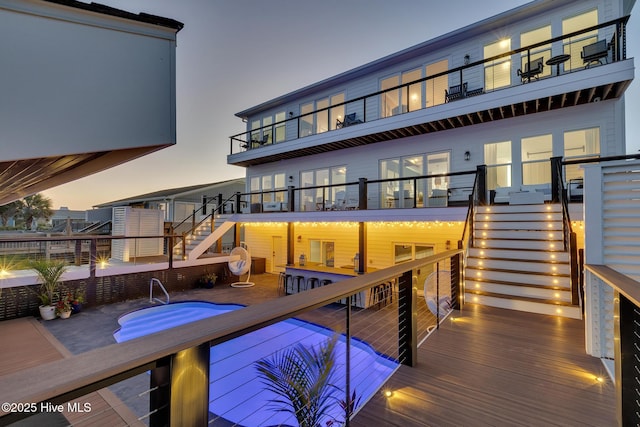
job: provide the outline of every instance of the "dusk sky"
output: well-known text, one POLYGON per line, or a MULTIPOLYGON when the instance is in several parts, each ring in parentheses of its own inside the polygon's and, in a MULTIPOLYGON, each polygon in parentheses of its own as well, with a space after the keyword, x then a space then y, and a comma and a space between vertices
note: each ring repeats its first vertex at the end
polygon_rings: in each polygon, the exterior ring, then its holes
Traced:
MULTIPOLYGON (((226 165, 226 157, 229 153, 229 136, 244 131, 244 123, 233 114, 273 98, 526 3, 519 0, 495 0, 488 2, 469 0, 451 0, 444 2, 420 0, 153 0, 100 0, 104 4, 136 13, 144 12, 178 20, 186 25, 177 35, 177 145, 111 169, 44 192, 53 202, 53 208, 88 209, 97 204, 163 189, 214 182, 244 176, 244 168, 226 165)), ((627 152, 637 152, 640 147, 640 91, 635 81, 626 92, 627 122, 627 152)), ((640 39, 640 19, 634 16, 629 22, 627 57, 638 57, 640 39)), ((637 5, 633 12, 639 14, 637 5)))

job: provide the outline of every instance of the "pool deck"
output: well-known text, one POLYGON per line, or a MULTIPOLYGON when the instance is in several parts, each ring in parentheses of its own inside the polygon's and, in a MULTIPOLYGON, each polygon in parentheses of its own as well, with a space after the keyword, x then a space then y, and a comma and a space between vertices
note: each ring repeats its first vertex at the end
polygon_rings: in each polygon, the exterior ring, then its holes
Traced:
MULTIPOLYGON (((418 363, 416 367, 402 367, 388 380, 387 387, 394 393, 389 399, 377 393, 352 420, 351 426, 448 426, 471 425, 476 426, 525 425, 600 426, 616 425, 614 387, 607 377, 599 360, 584 354, 584 324, 581 320, 566 319, 467 304, 461 313, 455 312, 456 321, 448 319, 418 349, 418 363), (597 374, 607 379, 601 384, 594 379, 597 374)), ((146 300, 136 300, 88 309, 67 320, 58 320, 42 323, 32 318, 0 322, 0 339, 3 344, 0 372, 0 388, 2 375, 113 343, 112 333, 117 327, 117 316, 149 304, 146 300)), ((187 300, 204 300, 226 303, 254 304, 278 297, 276 275, 265 274, 252 277, 258 284, 252 288, 231 288, 224 286, 173 294, 172 301, 187 300)), ((110 390, 102 390, 80 401, 91 402, 94 409, 89 419, 86 414, 77 419, 67 418, 74 425, 141 425, 136 416, 110 390)), ((323 313, 309 312, 306 317, 309 321, 323 313)), ((380 310, 380 317, 394 311, 380 310)))

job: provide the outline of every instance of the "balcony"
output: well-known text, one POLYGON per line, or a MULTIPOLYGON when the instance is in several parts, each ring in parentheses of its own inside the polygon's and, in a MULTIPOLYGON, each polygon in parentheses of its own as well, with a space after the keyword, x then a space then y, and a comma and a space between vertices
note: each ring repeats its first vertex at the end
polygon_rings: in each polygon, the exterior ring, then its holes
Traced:
POLYGON ((382 91, 373 93, 303 115, 295 116, 268 126, 253 129, 231 136, 228 163, 245 167, 418 135, 441 131, 617 98, 623 94, 633 78, 634 64, 626 59, 626 35, 625 28, 628 16, 468 64, 382 91), (409 92, 417 86, 433 88, 426 98, 436 100, 427 105, 398 105, 394 108, 386 101, 401 93, 404 100, 409 98, 409 92), (495 66, 499 63, 509 65, 508 83, 498 83, 501 77, 495 66), (327 118, 326 128, 319 132, 313 121, 319 114, 327 118), (606 50, 602 53, 592 52, 586 46, 599 44, 605 39, 606 50), (344 118, 333 114, 337 109, 343 110, 344 118), (540 72, 533 64, 541 63, 540 72))

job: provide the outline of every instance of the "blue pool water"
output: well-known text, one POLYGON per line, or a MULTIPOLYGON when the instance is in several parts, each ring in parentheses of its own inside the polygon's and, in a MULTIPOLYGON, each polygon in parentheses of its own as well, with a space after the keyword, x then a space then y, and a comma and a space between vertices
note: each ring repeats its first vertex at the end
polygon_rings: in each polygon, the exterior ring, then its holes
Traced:
MULTIPOLYGON (((286 320, 212 347, 210 372, 211 378, 209 411, 244 426, 297 425, 295 419, 286 412, 274 411, 271 401, 278 397, 265 389, 257 374, 253 363, 281 349, 300 343, 309 346, 316 346, 333 336, 334 332, 322 326, 297 319, 286 320)), ((241 305, 200 302, 181 302, 139 310, 125 315, 119 319, 120 329, 113 334, 118 343, 187 323, 242 308, 241 305)), ((362 405, 377 391, 398 366, 398 362, 378 353, 366 343, 352 338, 351 343, 351 388, 356 390, 362 405)), ((344 399, 346 346, 344 336, 340 336, 336 348, 336 375, 338 389, 333 392, 338 401, 344 399)), ((329 415, 339 421, 343 421, 343 413, 337 403, 329 415)))

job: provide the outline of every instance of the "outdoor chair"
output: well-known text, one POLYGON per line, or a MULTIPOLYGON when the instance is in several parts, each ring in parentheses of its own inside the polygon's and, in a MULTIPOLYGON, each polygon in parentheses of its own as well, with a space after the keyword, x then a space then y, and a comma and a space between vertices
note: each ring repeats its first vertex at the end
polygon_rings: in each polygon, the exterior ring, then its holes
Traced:
POLYGON ((355 124, 359 124, 363 122, 362 121, 356 117, 356 113, 351 113, 347 115, 346 115, 343 121, 336 119, 336 128, 342 128, 350 126, 355 124))
POLYGON ((541 57, 532 61, 525 63, 524 70, 518 69, 516 74, 521 77, 522 83, 529 82, 533 77, 537 80, 542 72, 544 67, 543 58, 541 57))
POLYGON ((596 62, 602 65, 601 59, 602 61, 603 57, 607 63, 608 61, 608 46, 606 40, 601 40, 597 42, 589 45, 584 46, 581 53, 581 57, 586 69, 592 64, 590 63, 596 62))
POLYGON ((456 85, 449 87, 449 90, 445 89, 445 102, 448 102, 462 98, 466 96, 467 88, 467 82, 465 82, 461 85, 456 85))

